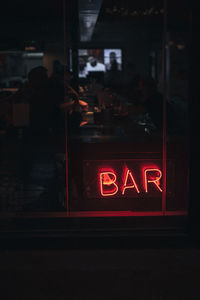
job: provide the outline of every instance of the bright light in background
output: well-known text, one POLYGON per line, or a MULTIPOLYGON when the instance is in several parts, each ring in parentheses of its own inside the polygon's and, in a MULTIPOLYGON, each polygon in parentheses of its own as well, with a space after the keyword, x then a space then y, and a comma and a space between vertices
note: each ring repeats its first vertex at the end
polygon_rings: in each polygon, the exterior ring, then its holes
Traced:
POLYGON ((25 46, 25 51, 35 51, 36 49, 36 47, 32 46, 27 46, 26 48, 25 46))
POLYGON ((21 56, 26 57, 30 57, 28 58, 32 57, 39 58, 39 57, 43 57, 44 55, 44 53, 42 52, 35 52, 33 53, 25 53, 21 56))

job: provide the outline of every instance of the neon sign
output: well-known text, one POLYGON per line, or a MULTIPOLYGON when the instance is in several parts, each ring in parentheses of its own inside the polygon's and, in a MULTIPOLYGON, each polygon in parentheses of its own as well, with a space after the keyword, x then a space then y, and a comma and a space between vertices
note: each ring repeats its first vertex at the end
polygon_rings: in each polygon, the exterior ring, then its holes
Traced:
MULTIPOLYGON (((119 188, 119 184, 117 180, 117 175, 113 169, 112 172, 110 171, 99 172, 100 192, 103 197, 113 196, 117 194, 120 190, 119 188)), ((144 183, 143 188, 146 194, 147 193, 149 192, 149 185, 153 185, 156 190, 162 193, 162 189, 160 185, 160 183, 162 176, 162 171, 158 168, 145 168, 143 174, 143 181, 144 183)), ((131 190, 132 188, 133 193, 138 193, 139 195, 140 191, 138 185, 132 171, 126 167, 124 171, 124 175, 122 181, 121 191, 121 195, 125 195, 127 189, 131 190)))
MULTIPOLYGON (((125 211, 131 213, 137 213, 141 215, 152 212, 163 212, 163 206, 162 197, 164 188, 163 183, 162 159, 156 158, 140 158, 136 159, 121 159, 99 160, 83 160, 83 200, 77 203, 74 209, 78 210, 99 212, 118 211, 125 211)), ((178 165, 174 158, 167 161, 166 204, 165 211, 182 211, 187 209, 187 200, 182 188, 183 184, 186 184, 186 176, 184 172, 181 173, 180 164, 178 165), (181 180, 177 183, 177 177, 181 180)))
MULTIPOLYGON (((150 159, 126 159, 104 160, 90 160, 84 161, 83 172, 83 182, 85 194, 85 199, 106 199, 104 200, 115 199, 122 200, 126 198, 131 200, 133 203, 133 198, 137 199, 162 198, 163 186, 163 182, 162 159, 150 159)), ((167 193, 171 198, 174 194, 176 189, 175 162, 171 159, 168 163, 167 176, 167 193)))

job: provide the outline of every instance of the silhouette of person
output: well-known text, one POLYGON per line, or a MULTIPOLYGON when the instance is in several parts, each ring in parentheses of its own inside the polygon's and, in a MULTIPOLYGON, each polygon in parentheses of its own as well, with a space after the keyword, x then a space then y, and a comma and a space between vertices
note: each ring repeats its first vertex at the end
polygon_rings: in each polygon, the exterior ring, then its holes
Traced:
POLYGON ((117 61, 116 53, 113 50, 111 53, 110 51, 109 58, 110 61, 107 65, 106 63, 106 67, 107 71, 116 71, 120 70, 120 65, 117 61))
POLYGON ((86 63, 83 57, 79 57, 79 78, 86 78, 88 73, 86 66, 86 63))
POLYGON ((9 97, 9 101, 13 103, 25 103, 29 104, 29 115, 30 129, 32 133, 37 134, 47 133, 50 128, 54 127, 54 114, 55 110, 56 100, 51 94, 51 90, 49 88, 48 84, 48 80, 47 69, 42 66, 38 66, 30 70, 28 74, 28 82, 25 86, 20 89, 13 95, 9 97))
POLYGON ((48 80, 47 69, 42 66, 34 68, 29 72, 28 77, 28 88, 27 92, 29 93, 28 101, 30 106, 30 124, 32 131, 39 133, 48 131, 48 129, 54 127, 54 116, 56 103, 56 99, 51 95, 51 90, 48 85, 48 80))
MULTIPOLYGON (((141 100, 141 104, 145 106, 144 107, 150 118, 153 123, 159 131, 162 129, 163 121, 163 96, 159 91, 158 93, 157 85, 155 81, 155 80, 150 77, 144 77, 146 78, 142 78, 139 82, 139 89, 141 92, 142 97, 141 100)), ((168 133, 172 133, 176 131, 177 127, 177 120, 173 110, 173 108, 169 102, 167 100, 166 105, 166 115, 167 119, 166 121, 167 131, 168 133)))
POLYGON ((57 120, 61 123, 60 125, 64 130, 64 116, 63 112, 67 113, 66 118, 67 116, 69 133, 73 132, 78 131, 80 125, 82 121, 82 110, 87 111, 88 109, 88 104, 84 101, 80 100, 78 92, 73 88, 73 75, 67 67, 63 67, 62 72, 57 72, 52 75, 49 80, 49 85, 52 90, 52 94, 57 100, 57 106, 61 110, 57 113, 61 116, 57 120))

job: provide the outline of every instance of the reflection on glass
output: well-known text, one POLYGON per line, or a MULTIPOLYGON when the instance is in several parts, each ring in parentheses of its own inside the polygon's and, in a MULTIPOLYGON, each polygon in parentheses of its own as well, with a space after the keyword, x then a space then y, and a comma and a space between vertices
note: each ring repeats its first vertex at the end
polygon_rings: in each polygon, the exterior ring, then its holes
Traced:
POLYGON ((64 114, 60 105, 63 101, 64 95, 64 80, 63 51, 59 51, 63 44, 63 31, 62 8, 57 2, 54 6, 53 11, 51 6, 47 11, 46 3, 41 3, 39 9, 34 2, 29 2, 27 7, 25 3, 18 9, 13 2, 15 14, 10 18, 10 8, 5 14, 9 23, 5 27, 5 32, 9 31, 9 25, 12 29, 11 35, 12 45, 5 43, 5 49, 0 52, 0 164, 0 212, 32 212, 61 211, 66 210, 65 189, 65 157, 64 114), (33 17, 38 20, 38 23, 32 22, 33 17), (47 39, 47 28, 50 35, 47 39), (22 23, 18 22, 19 16, 22 23))
MULTIPOLYGON (((162 116, 163 106, 162 58, 163 32, 163 1, 159 2, 156 11, 147 5, 139 7, 134 3, 125 4, 121 3, 114 11, 110 10, 109 4, 104 0, 97 25, 88 46, 78 43, 78 70, 79 100, 88 103, 86 111, 79 105, 79 112, 81 116, 78 130, 71 130, 71 124, 68 131, 69 143, 69 183, 70 213, 94 211, 108 212, 117 211, 134 211, 138 213, 148 211, 158 212, 162 213, 162 190, 161 186, 162 176, 162 130, 163 120, 162 116), (158 189, 158 193, 152 194, 146 193, 149 184, 158 189), (156 170, 160 174, 155 178, 155 174, 149 174, 147 170, 156 170), (146 189, 144 185, 144 174, 146 175, 146 189), (120 5, 124 7, 124 11, 121 9, 120 5), (147 162, 145 174, 145 161, 147 162), (128 13, 124 15, 122 11, 128 13)), ((73 61, 73 50, 70 54, 73 61)))
POLYGON ((161 215, 173 213, 186 214, 188 205, 187 198, 188 163, 187 143, 188 125, 187 121, 188 105, 187 39, 188 29, 185 22, 187 16, 178 15, 176 4, 164 8, 165 1, 157 1, 157 6, 153 7, 151 1, 141 3, 116 1, 114 8, 108 1, 102 1, 102 7, 92 32, 88 32, 79 19, 80 13, 77 9, 77 1, 62 1, 66 5, 58 7, 50 23, 45 19, 41 24, 41 33, 47 25, 52 35, 47 37, 41 36, 36 41, 31 36, 24 44, 23 50, 0 52, 0 102, 1 180, 0 188, 3 194, 0 204, 1 211, 67 211, 72 215, 76 213, 107 213, 116 212, 143 215, 161 215), (163 199, 166 187, 166 206, 163 199), (163 132, 166 127, 166 141, 163 132), (163 168, 165 160, 167 165, 163 168), (84 27, 79 31, 80 26, 84 27))

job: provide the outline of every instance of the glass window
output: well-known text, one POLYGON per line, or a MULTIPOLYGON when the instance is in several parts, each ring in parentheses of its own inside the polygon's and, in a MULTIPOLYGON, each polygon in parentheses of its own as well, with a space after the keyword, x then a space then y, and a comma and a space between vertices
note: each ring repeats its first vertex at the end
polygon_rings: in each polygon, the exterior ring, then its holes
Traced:
MULTIPOLYGON (((69 52, 72 64, 71 68, 75 67, 80 99, 79 107, 69 115, 68 140, 68 162, 67 166, 69 171, 68 192, 68 210, 71 216, 85 216, 126 215, 130 216, 161 215, 187 215, 188 201, 188 183, 187 96, 187 55, 185 42, 188 32, 188 24, 183 26, 184 22, 182 14, 176 5, 169 6, 167 1, 132 2, 108 1, 103 1, 101 9, 95 26, 88 24, 92 18, 92 5, 91 11, 87 10, 87 19, 80 10, 79 17, 80 34, 75 42, 73 37, 72 48, 75 43, 76 47, 69 52), (175 74, 178 70, 180 77, 175 74), (174 41, 176 35, 178 40, 174 41)), ((187 20, 189 16, 183 15, 187 20)))
POLYGON ((6 3, 3 4, 1 12, 1 34, 3 42, 0 51, 0 103, 1 107, 0 122, 1 157, 0 162, 1 177, 0 186, 1 191, 0 208, 2 213, 64 211, 66 206, 64 197, 65 193, 63 158, 65 151, 64 113, 60 108, 64 95, 63 89, 64 67, 64 35, 62 2, 42 1, 40 3, 33 1, 29 2, 22 2, 21 6, 13 2, 12 11, 6 3))
POLYGON ((167 211, 187 211, 188 209, 189 188, 188 184, 189 180, 189 126, 188 117, 189 95, 189 43, 190 39, 189 24, 189 4, 186 0, 181 3, 179 1, 175 3, 167 3, 166 34, 166 68, 167 72, 166 77, 166 98, 167 102, 166 111, 166 130, 167 134, 166 139, 166 153, 167 161, 166 166, 168 177, 170 177, 170 157, 174 161, 174 165, 176 177, 175 177, 174 182, 176 182, 174 196, 168 195, 166 205, 167 211))
POLYGON ((188 216, 188 190, 189 170, 188 147, 188 79, 188 57, 189 17, 188 0, 172 2, 166 0, 134 1, 108 0, 96 1, 76 0, 64 1, 42 1, 39 5, 24 3, 23 11, 16 7, 14 15, 4 3, 5 18, 1 18, 1 24, 7 24, 7 35, 1 34, 3 42, 0 52, 0 127, 1 157, 0 164, 1 180, 0 187, 2 196, 0 202, 1 213, 41 213, 66 217, 161 216, 188 216))

